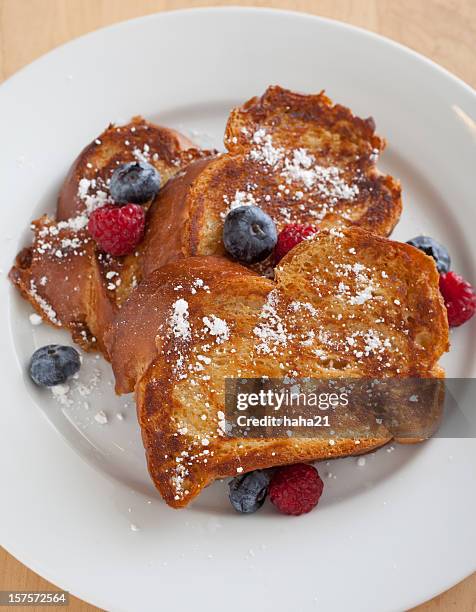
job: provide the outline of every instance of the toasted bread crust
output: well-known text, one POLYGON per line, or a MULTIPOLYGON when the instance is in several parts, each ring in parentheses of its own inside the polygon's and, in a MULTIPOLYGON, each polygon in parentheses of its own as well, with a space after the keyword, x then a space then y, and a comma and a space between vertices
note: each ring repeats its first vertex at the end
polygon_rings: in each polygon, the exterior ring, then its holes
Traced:
MULTIPOLYGON (((302 212, 292 211, 292 222, 315 223, 330 213, 339 215, 376 234, 388 236, 398 221, 402 209, 400 184, 393 177, 382 175, 376 167, 376 161, 386 144, 384 139, 375 134, 375 121, 371 118, 363 119, 354 115, 351 110, 339 104, 335 104, 323 93, 312 95, 299 94, 276 86, 268 88, 263 96, 254 98, 232 112, 228 121, 225 136, 225 143, 231 155, 250 155, 250 134, 255 136, 258 130, 264 131, 272 137, 273 146, 284 149, 287 154, 305 149, 312 154, 318 166, 338 168, 341 179, 349 185, 358 187, 359 193, 350 199, 337 195, 337 202, 330 206, 327 192, 322 202, 314 190, 310 190, 311 201, 302 212)), ((284 189, 279 200, 280 206, 295 207, 296 202, 284 189)), ((268 207, 260 202, 270 215, 276 207, 276 196, 268 207)), ((280 226, 288 221, 287 214, 276 217, 280 226)), ((304 159, 298 166, 299 170, 308 169, 304 159)))
POLYGON ((114 323, 108 330, 105 336, 105 340, 115 374, 116 384, 116 392, 120 394, 133 391, 137 380, 141 377, 147 366, 154 360, 157 350, 157 332, 169 314, 170 304, 177 299, 178 294, 175 288, 180 285, 185 290, 191 291, 196 278, 200 278, 206 287, 220 279, 229 279, 233 276, 243 277, 243 267, 227 260, 219 258, 197 258, 181 259, 152 271, 131 294, 115 318, 114 323), (157 300, 158 286, 162 298, 157 300))
MULTIPOLYGON (((393 437, 383 430, 379 436, 356 440, 348 439, 337 439, 332 447, 327 440, 318 440, 307 438, 294 438, 292 442, 283 438, 269 439, 246 439, 247 445, 243 450, 243 439, 230 439, 223 441, 220 447, 212 446, 207 464, 203 464, 203 455, 201 462, 187 462, 184 484, 178 489, 175 475, 177 471, 177 459, 188 447, 183 445, 177 437, 177 432, 171 424, 174 414, 173 408, 165 396, 167 389, 161 388, 162 377, 156 377, 156 384, 145 384, 145 380, 141 380, 136 391, 137 406, 161 407, 161 419, 153 418, 143 411, 138 412, 144 446, 146 450, 148 469, 152 480, 167 504, 175 508, 184 508, 207 486, 217 479, 261 469, 300 462, 323 460, 362 454, 384 445, 393 437)), ((155 377, 161 373, 153 370, 155 377)))
POLYGON ((219 257, 188 258, 151 273, 142 291, 130 297, 106 339, 120 393, 135 388, 138 414, 151 477, 169 506, 184 507, 213 479, 256 469, 289 463, 358 454, 387 443, 394 435, 403 442, 414 440, 411 430, 432 434, 441 416, 441 387, 430 387, 423 411, 402 410, 410 425, 394 432, 379 423, 355 437, 337 437, 331 445, 327 438, 258 439, 227 438, 221 429, 219 411, 224 411, 224 382, 227 377, 259 377, 280 378, 284 376, 320 378, 357 377, 391 379, 395 377, 433 378, 443 375, 436 362, 448 346, 448 323, 438 287, 438 275, 433 260, 413 247, 378 237, 356 227, 323 230, 312 240, 301 243, 285 257, 276 272, 275 282, 219 257), (216 330, 209 325, 212 318, 217 323, 216 330))
MULTIPOLYGON (((170 505, 177 508, 184 507, 209 484, 218 478, 237 474, 237 468, 247 471, 302 461, 341 457, 370 451, 388 442, 392 438, 383 427, 378 427, 375 435, 360 439, 338 439, 332 447, 327 440, 303 439, 286 440, 282 439, 249 440, 245 453, 240 447, 243 443, 242 439, 221 439, 209 445, 210 454, 201 456, 208 461, 187 464, 188 475, 184 487, 178 496, 174 477, 177 465, 177 460, 188 447, 182 436, 177 436, 177 409, 183 414, 174 398, 174 390, 179 381, 174 371, 173 357, 175 348, 164 332, 170 316, 170 304, 192 287, 197 277, 205 281, 212 295, 221 293, 230 282, 230 276, 234 276, 236 292, 245 286, 246 300, 262 304, 273 287, 274 283, 224 259, 209 257, 184 259, 181 263, 167 265, 167 281, 163 284, 163 269, 156 272, 149 278, 149 302, 146 309, 157 303, 157 292, 160 292, 160 311, 155 321, 160 331, 155 341, 154 351, 165 358, 155 358, 139 378, 136 393, 137 413, 147 457, 149 472, 165 501, 170 505), (173 289, 178 285, 184 288, 178 292, 173 289), (178 275, 174 270, 179 265, 178 275)), ((202 302, 203 294, 198 293, 188 299, 191 325, 198 324, 206 310, 202 302)), ((113 367, 118 381, 128 369, 128 361, 114 343, 113 353, 113 367)), ((131 338, 130 330, 134 325, 128 312, 116 327, 117 331, 125 328, 126 333, 121 335, 122 339, 131 338)), ((187 346, 180 345, 180 355, 187 361, 187 346)), ((137 357, 136 351, 130 345, 129 354, 137 357)), ((134 296, 137 305, 143 302, 134 296)))
POLYGON ((160 195, 152 204, 148 212, 145 237, 139 248, 141 273, 144 279, 153 271, 170 262, 187 256, 190 249, 187 241, 189 224, 195 222, 189 218, 189 209, 187 205, 187 197, 197 178, 211 162, 213 158, 209 157, 192 162, 178 177, 169 181, 165 187, 161 190, 160 195))
MULTIPOLYGON (((374 120, 356 117, 345 107, 333 104, 324 94, 302 95, 277 87, 270 87, 262 97, 253 99, 231 112, 225 134, 225 142, 228 152, 210 159, 197 170, 197 166, 189 168, 170 182, 167 190, 159 194, 150 211, 150 235, 156 234, 164 211, 170 211, 172 201, 178 212, 167 225, 169 232, 161 238, 162 250, 175 256, 226 255, 222 241, 223 220, 230 208, 240 204, 256 204, 271 216, 280 230, 288 223, 323 224, 329 226, 333 219, 351 223, 383 236, 389 235, 398 221, 402 209, 400 184, 392 177, 381 174, 376 167, 376 159, 385 146, 385 141, 375 134, 374 120)), ((162 256, 160 260, 171 261, 173 256, 162 256)), ((160 249, 154 249, 156 257, 161 256, 160 249)))
POLYGON ((306 135, 305 126, 310 123, 318 125, 329 132, 336 131, 343 141, 349 142, 349 150, 352 145, 360 146, 362 142, 369 142, 372 148, 381 150, 384 145, 383 140, 375 134, 375 123, 372 117, 364 119, 357 117, 346 107, 335 103, 322 92, 313 95, 294 92, 278 86, 270 86, 261 97, 253 97, 241 106, 232 110, 226 129, 225 138, 230 152, 235 152, 248 146, 249 140, 243 129, 253 132, 260 128, 268 129, 278 134, 278 142, 288 143, 290 137, 294 139, 292 145, 301 147, 303 143, 302 136, 306 135), (301 125, 300 133, 287 134, 289 116, 294 125, 301 125), (278 125, 284 126, 282 130, 275 130, 278 125))
POLYGON ((70 330, 74 341, 87 350, 99 350, 104 352, 104 346, 102 342, 102 330, 110 325, 116 312, 114 301, 110 297, 105 278, 109 266, 105 267, 106 263, 85 230, 81 230, 73 234, 67 229, 61 230, 53 237, 48 233, 51 228, 57 228, 57 224, 46 218, 42 218, 33 223, 35 235, 34 247, 23 249, 19 254, 9 276, 24 298, 28 300, 45 322, 58 327, 65 327, 70 330), (60 250, 62 257, 55 256, 64 240, 78 240, 78 248, 60 250), (47 252, 42 245, 48 245, 47 252), (47 242, 51 238, 53 242, 47 242))
POLYGON ((155 166, 160 173, 164 183, 175 174, 183 165, 181 158, 183 151, 196 148, 194 144, 187 138, 174 130, 153 124, 138 116, 132 119, 127 125, 119 126, 112 124, 96 139, 83 149, 72 165, 60 191, 57 204, 56 219, 60 221, 69 219, 82 213, 86 208, 84 200, 77 194, 80 180, 96 181, 105 187, 109 178, 119 164, 135 161, 142 156, 155 166))
MULTIPOLYGON (((404 343, 401 348, 402 353, 408 356, 405 365, 405 376, 421 376, 422 371, 430 371, 437 362, 439 357, 449 349, 449 343, 447 313, 439 288, 439 275, 434 259, 409 244, 389 240, 355 227, 341 229, 337 231, 323 229, 319 234, 320 253, 326 253, 319 263, 317 269, 321 270, 330 265, 335 257, 334 246, 336 238, 344 240, 351 235, 351 249, 358 255, 359 261, 378 261, 377 269, 387 276, 382 278, 392 295, 390 302, 385 299, 375 304, 372 311, 376 322, 397 315, 404 303, 407 310, 401 320, 396 323, 396 329, 403 331, 404 343)), ((309 248, 304 241, 291 250, 281 261, 275 271, 277 282, 287 286, 288 278, 302 273, 302 260, 309 248)), ((319 299, 320 305, 331 317, 338 312, 339 307, 335 300, 336 292, 335 284, 330 283, 324 287, 320 287, 319 299)), ((392 365, 388 358, 385 362, 385 368, 388 373, 396 376, 400 375, 399 366, 392 365)), ((351 252, 338 257, 340 265, 350 265, 355 256, 351 252)), ((303 275, 304 284, 301 288, 306 289, 306 277, 316 272, 312 271, 303 275)), ((379 375, 378 371, 373 370, 365 373, 370 376, 379 375)), ((340 312, 345 315, 348 306, 344 305, 340 312)), ((353 279, 341 278, 346 283, 351 284, 353 279)))

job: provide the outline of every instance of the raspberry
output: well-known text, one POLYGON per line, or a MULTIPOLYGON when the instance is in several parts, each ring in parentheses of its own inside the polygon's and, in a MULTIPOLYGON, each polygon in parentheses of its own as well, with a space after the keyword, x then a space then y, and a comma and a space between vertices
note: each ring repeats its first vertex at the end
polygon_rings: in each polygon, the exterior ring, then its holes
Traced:
POLYGON ((455 327, 463 324, 473 316, 476 310, 476 295, 472 286, 459 275, 451 271, 440 275, 439 286, 446 305, 449 325, 455 327))
POLYGON ((275 265, 295 246, 299 243, 315 234, 318 230, 317 226, 302 224, 287 224, 279 234, 276 246, 274 252, 274 259, 275 265))
POLYGON ((279 511, 285 514, 297 516, 308 512, 316 506, 322 493, 324 485, 316 469, 310 465, 301 463, 279 468, 274 473, 269 486, 269 498, 279 511))
POLYGON ((109 204, 97 209, 91 215, 88 224, 88 231, 102 250, 111 255, 116 256, 125 255, 131 253, 143 238, 145 226, 145 213, 143 207, 135 204, 130 204, 120 207, 109 204))

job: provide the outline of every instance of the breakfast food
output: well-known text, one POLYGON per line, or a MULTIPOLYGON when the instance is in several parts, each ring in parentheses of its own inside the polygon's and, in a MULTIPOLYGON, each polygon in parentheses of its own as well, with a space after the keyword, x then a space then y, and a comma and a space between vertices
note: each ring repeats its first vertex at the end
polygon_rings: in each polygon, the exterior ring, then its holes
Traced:
POLYGON ((267 258, 271 253, 277 242, 277 236, 276 227, 272 219, 257 206, 241 206, 230 211, 225 220, 223 230, 223 244, 226 251, 231 257, 241 262, 250 264, 259 262, 267 258))
POLYGON ((474 316, 476 309, 476 294, 472 286, 459 275, 451 271, 440 275, 439 286, 446 305, 449 325, 453 327, 460 326, 474 316))
POLYGON ((232 111, 227 125, 225 138, 228 154, 216 156, 214 152, 197 150, 190 141, 176 132, 136 118, 124 126, 111 126, 81 152, 71 169, 60 192, 55 220, 45 216, 33 222, 34 240, 32 246, 20 252, 9 276, 46 322, 69 329, 75 341, 85 350, 99 350, 107 357, 102 335, 133 288, 153 271, 168 262, 189 255, 226 254, 225 244, 229 244, 232 256, 239 255, 242 262, 257 261, 274 248, 274 231, 268 223, 270 235, 265 234, 265 249, 257 257, 248 244, 245 254, 236 247, 241 243, 233 238, 237 228, 223 239, 223 224, 228 212, 242 205, 259 204, 259 215, 270 215, 278 231, 291 222, 334 224, 356 223, 379 234, 388 234, 398 220, 401 210, 400 185, 391 177, 382 175, 376 168, 376 159, 386 143, 374 133, 373 121, 356 118, 349 109, 332 103, 325 95, 302 95, 272 86, 263 95, 232 111))
MULTIPOLYGON (((54 219, 44 216, 33 222, 34 244, 20 252, 9 277, 46 322, 67 328, 81 348, 101 351, 113 366, 117 393, 135 392, 137 409, 150 475, 168 505, 183 508, 215 479, 230 476, 229 495, 232 506, 240 513, 257 512, 267 497, 280 512, 298 516, 316 507, 324 487, 317 470, 306 462, 362 454, 390 442, 412 443, 431 437, 440 423, 444 393, 439 357, 448 349, 448 323, 454 327, 468 320, 476 311, 476 296, 470 285, 450 270, 450 257, 444 246, 428 236, 418 236, 404 244, 387 239, 399 219, 402 205, 399 182, 377 170, 376 161, 386 142, 375 134, 374 120, 355 117, 349 109, 331 102, 324 94, 305 95, 274 87, 231 112, 225 131, 226 153, 200 150, 179 133, 136 118, 125 126, 111 126, 77 157, 61 190, 54 219), (378 416, 361 392, 351 410, 341 411, 331 429, 322 427, 310 435, 231 435, 227 425, 227 381, 242 379, 254 381, 330 381, 379 381, 378 416)), ((60 385, 80 369, 80 356, 74 348, 48 344, 33 354, 29 373, 36 385, 60 385)))
POLYGON ((451 264, 450 256, 446 248, 432 237, 424 236, 419 236, 407 241, 407 243, 421 250, 434 259, 438 270, 440 274, 446 273, 450 270, 451 264))
POLYGON ((386 142, 375 134, 374 120, 357 118, 348 108, 332 103, 323 93, 316 95, 299 94, 277 87, 269 87, 261 98, 254 98, 231 112, 225 132, 226 153, 190 164, 183 174, 170 181, 160 192, 151 206, 145 237, 141 247, 142 268, 145 276, 158 267, 181 257, 204 255, 226 255, 226 250, 222 238, 224 221, 230 211, 244 205, 255 205, 272 218, 279 232, 290 223, 321 224, 323 220, 356 224, 376 234, 389 235, 401 215, 401 190, 398 181, 379 172, 375 164, 386 142))
POLYGON ((144 235, 145 223, 145 213, 143 207, 136 204, 129 204, 119 207, 113 204, 107 204, 93 211, 90 216, 87 226, 89 233, 101 250, 107 254, 117 257, 131 254, 141 241, 144 235))
POLYGON ((81 364, 79 353, 72 347, 59 345, 48 345, 38 349, 34 352, 30 361, 29 370, 30 377, 34 383, 40 386, 55 386, 64 383, 71 376, 75 374, 79 371, 81 364))
POLYGON ((289 224, 284 227, 279 234, 278 237, 276 246, 274 250, 274 261, 275 265, 295 246, 304 240, 310 238, 318 231, 318 227, 314 225, 298 224, 289 224))
POLYGON ((264 503, 267 495, 270 478, 269 472, 264 470, 255 470, 236 477, 229 482, 229 498, 233 507, 237 512, 244 513, 252 513, 257 511, 264 503))
MULTIPOLYGON (((152 273, 126 301, 105 339, 115 372, 117 392, 135 391, 139 419, 151 476, 166 502, 175 507, 185 506, 212 480, 278 465, 363 453, 400 436, 382 423, 366 423, 366 430, 359 429, 358 410, 346 415, 332 440, 326 431, 309 438, 227 438, 223 429, 225 406, 225 378, 380 378, 402 377, 439 378, 444 374, 437 362, 448 346, 448 328, 445 309, 438 288, 438 274, 433 260, 413 247, 371 234, 356 227, 341 230, 325 229, 294 247, 277 266, 275 282, 241 266, 217 257, 199 257, 179 260, 152 273)), ((441 390, 437 384, 432 400, 422 407, 416 418, 431 434, 441 415, 441 390)))
POLYGON ((156 168, 150 164, 143 161, 136 161, 123 164, 114 170, 111 176, 109 186, 109 190, 112 200, 117 204, 145 204, 158 194, 161 184, 161 178, 160 174, 156 168))
POLYGON ((112 125, 82 151, 73 164, 59 194, 55 218, 44 216, 31 223, 34 234, 33 244, 20 252, 10 273, 11 280, 44 320, 54 326, 67 328, 75 341, 84 349, 104 351, 102 337, 120 305, 141 279, 141 270, 133 249, 142 237, 148 205, 144 198, 155 195, 158 188, 179 172, 191 161, 210 154, 194 148, 190 141, 173 130, 155 125, 137 116, 128 125, 118 126, 112 125), (142 202, 142 207, 135 203, 122 205, 123 196, 142 202), (112 191, 121 202, 114 202, 110 192, 112 179, 112 191))
POLYGON ((318 503, 324 488, 323 482, 317 471, 312 465, 300 463, 279 468, 273 475, 269 487, 269 495, 271 503, 282 513, 297 516, 311 511, 318 503))
POLYGON ((476 293, 472 286, 461 276, 450 270, 451 266, 451 261, 449 253, 445 246, 440 243, 433 238, 428 236, 417 236, 406 243, 414 246, 434 259, 439 273, 440 273, 439 285, 447 310, 448 320, 450 327, 456 327, 461 325, 473 317, 476 310, 476 293))

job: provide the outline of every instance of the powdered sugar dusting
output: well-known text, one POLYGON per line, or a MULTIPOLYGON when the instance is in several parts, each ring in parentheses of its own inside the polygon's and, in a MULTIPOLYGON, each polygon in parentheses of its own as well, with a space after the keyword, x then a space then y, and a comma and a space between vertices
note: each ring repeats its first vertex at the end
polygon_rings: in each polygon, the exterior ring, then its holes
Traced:
POLYGON ((253 330, 254 335, 260 340, 255 349, 259 352, 268 354, 275 352, 279 346, 287 345, 288 337, 286 327, 282 318, 278 313, 277 309, 278 303, 278 293, 276 289, 269 293, 267 300, 264 305, 259 316, 260 322, 253 330))
POLYGON ((190 325, 188 319, 189 318, 188 303, 185 299, 181 298, 174 302, 172 306, 173 310, 170 323, 173 334, 176 338, 181 338, 185 340, 190 340, 191 334, 190 325))
MULTIPOLYGON (((328 214, 334 212, 336 206, 355 200, 360 194, 359 184, 360 177, 356 171, 350 184, 344 177, 344 170, 338 166, 318 164, 315 157, 308 149, 301 147, 291 149, 275 144, 272 136, 264 127, 259 127, 254 133, 242 132, 249 138, 247 158, 255 166, 249 173, 263 176, 256 180, 266 192, 263 197, 255 198, 247 184, 233 193, 223 193, 223 199, 228 209, 220 215, 224 218, 229 211, 238 206, 249 205, 275 204, 273 216, 277 222, 288 223, 300 221, 304 212, 319 221, 328 214)), ((344 209, 340 205, 339 214, 345 216, 350 214, 350 209, 344 209)))
POLYGON ((292 159, 286 158, 284 164, 284 169, 280 174, 286 179, 286 183, 290 184, 294 181, 302 183, 307 190, 316 189, 319 195, 329 200, 330 204, 335 204, 339 200, 353 200, 359 193, 359 189, 357 185, 348 185, 341 177, 341 172, 339 168, 333 166, 327 167, 315 164, 315 157, 303 148, 293 150, 292 159))
POLYGON ((251 206, 249 205, 257 206, 259 201, 255 199, 252 193, 248 191, 241 191, 237 190, 231 200, 227 195, 223 195, 223 199, 228 208, 225 215, 230 211, 236 208, 243 206, 251 206))
POLYGON ((280 147, 274 147, 271 135, 267 134, 265 130, 261 128, 254 133, 252 140, 256 146, 252 148, 249 154, 249 158, 254 161, 263 163, 272 168, 274 170, 283 159, 284 155, 284 149, 280 147))
POLYGON ((94 179, 81 178, 79 181, 77 194, 79 198, 85 205, 88 216, 95 210, 108 202, 108 189, 106 183, 99 179, 94 179))
POLYGON ((40 307, 47 318, 54 324, 61 327, 61 322, 57 316, 56 312, 50 304, 40 295, 38 293, 37 287, 35 282, 32 278, 30 281, 30 288, 29 293, 30 295, 40 307))
POLYGON ((372 273, 370 269, 357 262, 353 264, 343 263, 338 262, 333 264, 339 275, 343 280, 340 281, 337 289, 337 294, 341 299, 345 300, 351 305, 362 305, 373 298, 376 286, 372 278, 372 273), (345 279, 351 279, 353 290, 345 279))
POLYGON ((230 331, 227 322, 213 314, 209 316, 203 317, 203 322, 209 334, 215 337, 218 344, 219 344, 229 339, 230 331))
POLYGON ((175 468, 170 480, 175 492, 174 500, 179 500, 183 499, 184 495, 188 493, 184 488, 184 482, 186 478, 189 474, 189 470, 181 463, 178 463, 175 468))

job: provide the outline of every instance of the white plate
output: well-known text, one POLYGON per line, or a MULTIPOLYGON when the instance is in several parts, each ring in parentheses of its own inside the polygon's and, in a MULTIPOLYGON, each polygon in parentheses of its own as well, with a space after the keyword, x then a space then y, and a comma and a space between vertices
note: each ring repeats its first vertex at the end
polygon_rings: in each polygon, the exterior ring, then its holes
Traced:
MULTIPOLYGON (((476 95, 468 86, 422 57, 387 40, 349 26, 304 15, 274 11, 231 8, 168 13, 128 22, 88 35, 46 55, 0 87, 1 258, 3 298, 0 303, 3 345, 0 366, 4 398, 0 412, 2 487, 0 531, 2 544, 23 562, 48 579, 84 599, 109 610, 276 610, 323 610, 384 611, 408 608, 453 585, 475 569, 476 531, 475 440, 435 440, 421 446, 379 451, 360 469, 352 458, 320 466, 327 485, 318 511, 294 520, 267 509, 248 517, 237 516, 228 505, 225 484, 217 483, 187 510, 174 511, 164 506, 148 480, 132 402, 112 396, 110 366, 88 358, 80 379, 86 383, 96 368, 103 371, 98 387, 86 398, 75 391, 73 406, 63 406, 48 393, 31 388, 23 369, 34 347, 62 336, 43 326, 33 329, 28 320, 29 308, 9 289, 5 275, 19 246, 28 239, 27 221, 54 207, 55 194, 73 157, 112 120, 124 120, 139 113, 219 145, 229 108, 275 83, 310 93, 325 88, 330 96, 363 116, 372 115, 389 144, 381 165, 403 181, 405 212, 394 236, 404 240, 424 231, 450 247, 454 269, 476 282, 474 229, 476 216, 474 193, 476 95), (98 425, 93 416, 101 408, 110 416, 108 425, 98 425)), ((453 333, 453 351, 444 359, 450 376, 475 376, 474 321, 453 333)))

